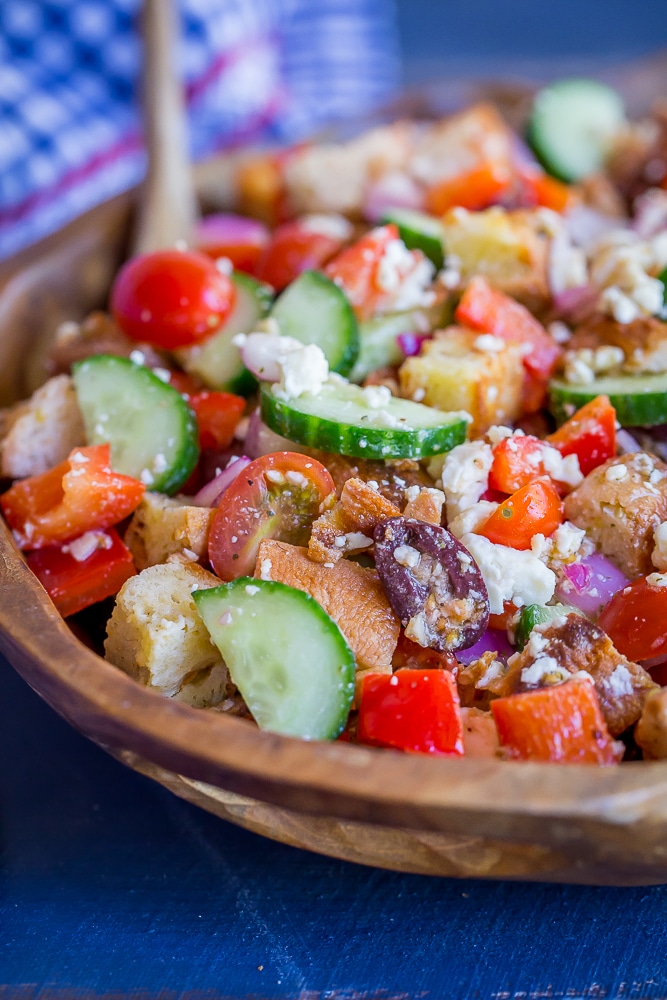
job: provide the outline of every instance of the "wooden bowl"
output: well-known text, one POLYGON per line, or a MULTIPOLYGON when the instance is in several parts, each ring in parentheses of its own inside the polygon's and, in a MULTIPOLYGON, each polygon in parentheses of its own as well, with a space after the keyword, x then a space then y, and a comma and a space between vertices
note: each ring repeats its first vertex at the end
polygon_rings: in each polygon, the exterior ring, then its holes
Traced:
MULTIPOLYGON (((73 635, 25 564, 4 524, 0 526, 0 649, 34 690, 73 726, 129 766, 157 780, 178 795, 226 819, 277 840, 344 859, 392 869, 439 875, 629 885, 667 882, 667 763, 631 763, 614 768, 431 758, 334 743, 308 743, 259 731, 246 720, 194 709, 150 692, 96 655, 73 635)), ((0 401, 5 403, 29 392, 42 378, 46 346, 56 324, 64 318, 80 318, 91 308, 102 304, 126 242, 130 199, 121 197, 93 211, 0 270, 0 401)), ((209 192, 219 171, 208 167, 201 181, 209 192)))

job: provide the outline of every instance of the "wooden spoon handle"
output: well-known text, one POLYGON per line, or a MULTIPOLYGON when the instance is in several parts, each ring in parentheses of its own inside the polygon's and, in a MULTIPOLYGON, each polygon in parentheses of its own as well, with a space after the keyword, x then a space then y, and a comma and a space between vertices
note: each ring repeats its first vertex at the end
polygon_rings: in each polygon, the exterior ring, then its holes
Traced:
POLYGON ((174 246, 181 239, 191 246, 198 212, 189 158, 187 124, 183 93, 176 66, 176 13, 174 0, 144 0, 142 22, 145 56, 143 101, 148 163, 147 174, 141 189, 137 226, 133 242, 133 254, 145 253, 174 246))

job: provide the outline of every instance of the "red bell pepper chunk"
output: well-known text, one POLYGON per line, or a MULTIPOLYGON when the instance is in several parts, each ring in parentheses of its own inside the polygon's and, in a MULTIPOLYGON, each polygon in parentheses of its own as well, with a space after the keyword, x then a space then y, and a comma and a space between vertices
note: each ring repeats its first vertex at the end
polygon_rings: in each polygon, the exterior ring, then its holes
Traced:
POLYGON ((548 536, 563 522, 563 506, 555 486, 548 480, 536 480, 521 488, 501 504, 477 531, 494 543, 522 550, 530 549, 533 536, 538 533, 548 536))
POLYGON ((358 317, 363 320, 373 315, 386 293, 379 281, 379 266, 388 245, 394 240, 398 239, 398 229, 393 223, 371 230, 351 246, 341 251, 325 268, 325 274, 343 289, 358 317))
POLYGON ((486 162, 470 170, 442 181, 430 188, 426 194, 426 210, 435 215, 441 214, 453 207, 459 206, 472 211, 482 210, 495 203, 506 193, 513 183, 512 172, 504 165, 491 162, 486 162))
POLYGON ((283 290, 305 270, 319 269, 340 251, 346 239, 316 229, 303 220, 298 220, 284 223, 275 230, 270 242, 258 260, 255 269, 255 276, 260 280, 268 283, 278 291, 283 290))
POLYGON ((371 673, 363 678, 358 725, 358 741, 364 743, 419 753, 463 755, 463 732, 459 700, 455 679, 449 671, 434 669, 400 669, 392 675, 371 673))
POLYGON ((28 554, 27 563, 44 587, 62 616, 68 617, 99 601, 115 595, 126 581, 136 573, 132 555, 113 528, 102 532, 90 532, 94 537, 87 539, 85 535, 68 546, 49 546, 28 554), (76 545, 77 541, 83 542, 84 551, 79 555, 76 545), (85 558, 85 548, 88 540, 93 550, 85 558))
POLYGON ((227 449, 231 444, 237 427, 245 409, 245 402, 243 398, 230 393, 204 390, 193 394, 187 394, 188 403, 194 411, 198 422, 200 445, 202 449, 227 449))
POLYGON ((576 201, 572 188, 536 167, 527 167, 520 171, 520 178, 522 201, 531 207, 535 206, 546 207, 558 213, 566 213, 576 201))
POLYGON ((600 395, 583 406, 555 432, 546 440, 564 456, 571 454, 577 455, 582 473, 586 475, 595 468, 616 455, 616 412, 607 396, 600 395))
POLYGON ((619 749, 609 734, 593 684, 587 680, 570 680, 565 683, 504 697, 491 701, 491 710, 496 724, 501 745, 509 758, 519 760, 549 761, 563 763, 593 763, 605 765, 618 763, 619 749))
POLYGON ((110 445, 102 444, 74 449, 67 460, 44 473, 17 482, 0 497, 0 505, 21 549, 30 550, 68 541, 91 529, 104 529, 117 523, 133 512, 143 497, 146 487, 140 481, 113 471, 110 466, 110 445))
POLYGON ((667 586, 657 586, 650 583, 648 578, 641 577, 616 593, 601 613, 598 624, 607 634, 618 651, 632 661, 648 660, 667 654, 667 586))
POLYGON ((524 367, 529 378, 529 390, 524 401, 525 412, 532 412, 542 401, 547 383, 561 354, 561 349, 552 339, 539 321, 520 303, 492 287, 483 276, 474 276, 466 287, 455 313, 457 321, 471 328, 490 333, 508 342, 526 344, 530 349, 523 358, 524 367))

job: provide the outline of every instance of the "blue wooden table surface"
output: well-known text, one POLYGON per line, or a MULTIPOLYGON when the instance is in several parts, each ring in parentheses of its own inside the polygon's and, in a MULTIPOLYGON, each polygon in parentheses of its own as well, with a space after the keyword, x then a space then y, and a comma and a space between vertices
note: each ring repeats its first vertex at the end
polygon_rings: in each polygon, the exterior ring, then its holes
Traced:
POLYGON ((265 840, 199 811, 110 758, 62 722, 0 659, 0 997, 24 1000, 132 996, 143 1000, 212 997, 304 998, 439 998, 667 997, 667 888, 614 889, 438 879, 373 870, 303 852, 265 840))

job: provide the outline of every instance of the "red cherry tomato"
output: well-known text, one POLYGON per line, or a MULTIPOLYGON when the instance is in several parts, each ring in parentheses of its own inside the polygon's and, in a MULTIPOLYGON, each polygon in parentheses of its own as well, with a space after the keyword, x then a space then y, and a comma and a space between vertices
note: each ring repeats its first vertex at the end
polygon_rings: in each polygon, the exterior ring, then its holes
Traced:
POLYGON ((615 594, 602 612, 598 621, 599 626, 607 633, 617 650, 629 659, 635 661, 645 660, 664 655, 667 651, 667 587, 650 585, 645 577, 641 577, 615 594))
POLYGON ((502 503, 477 531, 494 543, 522 550, 529 549, 534 535, 538 533, 548 536, 563 522, 563 507, 557 490, 549 480, 538 480, 523 487, 502 503))
POLYGON ((260 280, 266 282, 279 291, 286 287, 305 270, 319 269, 341 249, 345 240, 310 227, 306 221, 299 220, 285 223, 276 229, 268 246, 257 263, 254 275, 260 280))
POLYGON ((194 411, 198 421, 200 448, 205 449, 226 449, 232 444, 234 433, 245 410, 245 400, 241 397, 221 391, 204 390, 187 396, 189 404, 194 411))
POLYGON ((333 480, 327 469, 315 459, 294 452, 276 452, 256 459, 244 468, 223 494, 209 534, 209 557, 215 573, 224 581, 253 573, 260 541, 265 538, 273 538, 297 545, 306 545, 313 520, 318 516, 322 501, 336 490, 333 480))
POLYGON ((214 334, 226 320, 234 304, 235 292, 229 276, 221 272, 210 258, 201 253, 188 251, 167 250, 134 258, 127 262, 120 271, 113 286, 111 297, 111 310, 117 323, 125 334, 134 341, 141 341, 169 350, 199 342, 214 334))

